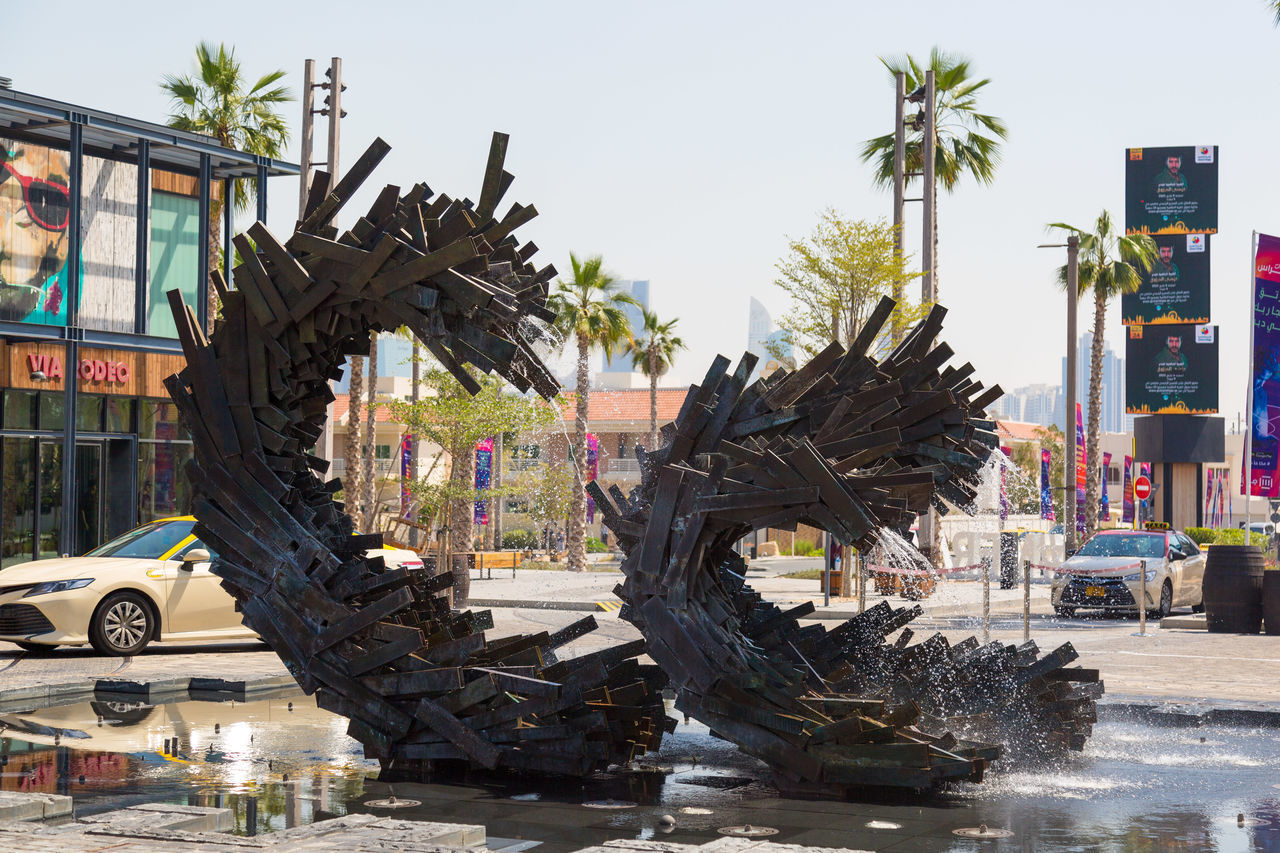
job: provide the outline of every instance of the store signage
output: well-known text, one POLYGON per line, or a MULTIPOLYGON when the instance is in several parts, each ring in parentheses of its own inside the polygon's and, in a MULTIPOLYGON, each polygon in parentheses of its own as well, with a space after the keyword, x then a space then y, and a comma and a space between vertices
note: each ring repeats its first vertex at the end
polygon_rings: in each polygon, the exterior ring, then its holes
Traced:
MULTIPOLYGON (((129 365, 125 363, 95 358, 87 358, 80 361, 78 375, 83 381, 122 384, 128 381, 131 373, 129 365)), ((63 365, 60 356, 34 353, 30 353, 27 357, 29 369, 33 374, 39 370, 47 379, 60 379, 64 377, 63 365)))

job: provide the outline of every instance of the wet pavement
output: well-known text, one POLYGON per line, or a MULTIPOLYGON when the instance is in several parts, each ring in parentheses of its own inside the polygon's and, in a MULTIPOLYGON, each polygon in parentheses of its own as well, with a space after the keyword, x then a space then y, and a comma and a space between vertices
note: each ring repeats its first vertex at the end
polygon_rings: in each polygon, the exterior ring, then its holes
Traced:
POLYGON ((713 737, 699 723, 682 723, 658 753, 634 768, 598 775, 584 782, 499 774, 389 786, 376 780, 378 765, 363 758, 358 743, 345 735, 345 720, 322 711, 295 689, 245 702, 185 701, 147 703, 116 696, 0 715, 0 790, 70 794, 80 817, 148 801, 232 809, 236 834, 272 832, 337 815, 367 813, 401 819, 485 825, 491 850, 566 852, 609 840, 644 838, 695 845, 718 838, 722 827, 749 824, 778 830, 767 840, 812 846, 911 851, 1029 850, 1043 851, 1148 850, 1280 851, 1280 757, 1280 728, 1209 725, 1169 727, 1125 720, 1100 723, 1085 752, 1054 767, 1016 768, 995 764, 985 782, 926 797, 870 792, 861 803, 786 799, 768 784, 764 766, 713 737), (983 825, 1011 830, 1013 837, 985 842, 959 838, 954 829, 983 825), (390 810, 368 804, 391 797, 420 805, 390 810))

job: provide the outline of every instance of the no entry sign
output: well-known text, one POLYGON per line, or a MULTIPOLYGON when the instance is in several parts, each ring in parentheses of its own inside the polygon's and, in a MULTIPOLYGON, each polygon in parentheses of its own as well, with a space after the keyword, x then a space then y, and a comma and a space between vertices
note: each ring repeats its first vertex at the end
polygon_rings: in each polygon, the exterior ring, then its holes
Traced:
POLYGON ((1138 476, 1134 482, 1134 494, 1137 499, 1145 501, 1151 496, 1151 481, 1145 476, 1138 476))

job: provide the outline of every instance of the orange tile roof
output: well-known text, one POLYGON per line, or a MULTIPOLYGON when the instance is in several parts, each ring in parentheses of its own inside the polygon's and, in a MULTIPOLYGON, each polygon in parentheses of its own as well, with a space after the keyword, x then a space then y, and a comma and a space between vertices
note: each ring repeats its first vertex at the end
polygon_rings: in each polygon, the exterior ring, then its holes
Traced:
MULTIPOLYGON (((335 394, 334 409, 334 422, 339 423, 345 423, 349 406, 349 394, 335 394)), ((376 423, 392 423, 392 418, 389 407, 379 402, 377 407, 376 418, 376 423)), ((363 423, 367 417, 367 410, 362 401, 360 416, 363 423)))
MULTIPOLYGON (((588 421, 595 423, 614 421, 648 421, 650 414, 650 393, 648 389, 621 389, 617 390, 591 390, 588 396, 588 421)), ((688 392, 688 388, 657 388, 657 410, 659 426, 675 419, 688 392)), ((570 423, 576 412, 576 392, 566 392, 561 395, 564 402, 562 413, 566 421, 570 423)))
POLYGON ((1040 431, 1046 429, 1043 425, 1032 423, 997 420, 997 434, 1003 440, 1010 440, 1028 442, 1037 442, 1041 440, 1040 431))

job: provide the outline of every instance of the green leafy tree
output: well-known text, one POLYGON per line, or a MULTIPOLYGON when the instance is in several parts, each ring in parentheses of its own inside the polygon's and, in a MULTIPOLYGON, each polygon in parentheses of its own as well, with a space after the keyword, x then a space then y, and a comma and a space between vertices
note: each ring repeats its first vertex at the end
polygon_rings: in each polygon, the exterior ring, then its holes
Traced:
MULTIPOLYGON (((281 105, 293 100, 290 89, 276 84, 286 75, 282 69, 268 72, 249 86, 233 48, 201 41, 196 48, 196 74, 164 75, 160 88, 171 97, 171 112, 166 124, 176 129, 210 136, 225 147, 253 154, 275 158, 281 156, 289 140, 288 124, 278 110, 281 105)), ((211 203, 209 226, 210 270, 220 244, 219 233, 221 201, 211 203)), ((249 179, 238 179, 233 184, 235 211, 242 212, 248 210, 255 191, 249 179)), ((218 309, 216 293, 209 285, 208 322, 210 330, 218 309)))
POLYGON ((638 304, 634 299, 619 290, 616 280, 604 271, 602 256, 596 255, 583 261, 571 252, 572 280, 558 280, 556 290, 549 299, 549 308, 557 314, 555 326, 565 344, 572 338, 576 341, 578 356, 573 453, 575 474, 575 487, 570 515, 567 541, 568 557, 567 568, 572 571, 586 571, 585 535, 586 525, 585 475, 587 464, 586 436, 589 395, 589 354, 592 347, 600 347, 607 358, 632 335, 623 306, 638 304))
POLYGON ((627 350, 631 355, 633 367, 640 370, 650 381, 650 414, 649 449, 654 450, 658 445, 657 381, 672 367, 676 351, 685 348, 685 343, 673 333, 678 317, 662 323, 656 314, 645 309, 643 313, 643 328, 635 331, 627 343, 627 350))
POLYGON ((1055 426, 1036 429, 1037 442, 1021 442, 1012 446, 1012 461, 1018 472, 1018 476, 1010 476, 1007 481, 1008 487, 1007 492, 1013 513, 1040 514, 1040 489, 1041 449, 1050 450, 1050 484, 1053 489, 1055 512, 1060 516, 1060 488, 1062 481, 1063 451, 1063 433, 1055 426))
MULTIPOLYGON (((1007 138, 1008 128, 1000 118, 978 111, 981 92, 992 81, 972 78, 971 60, 959 54, 945 52, 935 46, 930 53, 928 65, 924 66, 909 53, 901 57, 880 58, 893 80, 899 72, 905 73, 907 93, 925 86, 925 70, 933 69, 935 85, 935 180, 948 193, 953 192, 966 175, 985 185, 991 184, 1001 158, 1001 142, 1007 138)), ((865 141, 861 153, 862 161, 872 163, 875 169, 873 180, 878 187, 892 188, 894 172, 894 132, 865 141)), ((910 125, 905 137, 905 170, 907 186, 912 185, 924 172, 924 133, 923 120, 910 125)), ((938 267, 937 237, 938 222, 935 193, 933 253, 935 293, 937 299, 938 267)))
MULTIPOLYGON (((855 339, 880 299, 893 293, 895 282, 919 276, 906 270, 907 258, 898 256, 894 246, 894 228, 882 220, 846 220, 830 207, 821 213, 819 223, 806 239, 789 240, 787 254, 775 264, 778 274, 774 284, 790 297, 787 314, 779 320, 785 342, 810 358, 835 340, 847 347, 855 339)), ((890 325, 901 329, 922 315, 921 307, 904 298, 895 310, 890 325)))
MULTIPOLYGON (((478 499, 501 498, 494 490, 478 493, 474 487, 475 444, 480 440, 500 433, 532 430, 550 423, 555 417, 552 406, 538 399, 507 393, 504 381, 495 377, 479 377, 481 391, 473 396, 450 374, 436 365, 422 371, 422 382, 425 392, 418 401, 392 401, 388 403, 393 418, 424 445, 435 445, 438 454, 447 455, 449 475, 441 482, 422 477, 410 483, 410 491, 421 507, 419 518, 434 518, 442 534, 439 538, 441 568, 451 567, 453 554, 472 550, 473 504, 478 499)), ((463 571, 454 579, 454 604, 461 608, 469 596, 469 575, 463 571)))
MULTIPOLYGON (((1099 447, 1102 366, 1106 312, 1109 303, 1120 294, 1136 292, 1141 283, 1141 272, 1149 271, 1157 255, 1156 243, 1149 235, 1124 236, 1115 229, 1109 212, 1103 209, 1090 232, 1065 223, 1050 223, 1048 229, 1068 232, 1079 237, 1078 286, 1082 296, 1092 291, 1094 302, 1093 338, 1090 359, 1086 445, 1087 470, 1085 508, 1097 508, 1099 499, 1099 465, 1092 463, 1100 458, 1099 447)), ((1085 511, 1085 537, 1093 536, 1097 528, 1097 511, 1085 511)), ((1065 289, 1068 279, 1068 267, 1064 265, 1057 270, 1057 281, 1065 289)), ((1067 411, 1066 416, 1069 423, 1074 414, 1067 411)))
POLYGON ((533 533, 537 539, 539 547, 546 547, 542 531, 557 525, 568 517, 572 507, 576 479, 571 469, 563 465, 544 463, 520 472, 511 487, 511 492, 522 500, 525 514, 535 523, 533 533))

